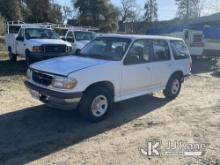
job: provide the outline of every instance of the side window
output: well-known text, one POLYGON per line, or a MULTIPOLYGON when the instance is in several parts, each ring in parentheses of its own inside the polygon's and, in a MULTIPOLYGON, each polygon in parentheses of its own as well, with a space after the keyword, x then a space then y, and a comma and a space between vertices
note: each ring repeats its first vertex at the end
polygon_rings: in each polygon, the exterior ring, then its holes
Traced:
POLYGON ((138 40, 136 41, 135 41, 130 49, 126 58, 125 59, 124 64, 127 65, 131 65, 145 63, 153 61, 152 50, 152 41, 150 40, 138 40))
POLYGON ((71 31, 69 32, 68 33, 66 39, 68 42, 74 43, 75 42, 73 32, 71 31))
POLYGON ((155 61, 167 61, 171 59, 169 47, 168 42, 164 40, 154 40, 153 43, 154 60, 155 61))
POLYGON ((20 38, 24 38, 24 30, 22 28, 18 34, 19 39, 20 38))
POLYGON ((189 52, 187 46, 185 45, 183 41, 170 41, 171 46, 173 54, 175 59, 184 59, 189 58, 189 52))

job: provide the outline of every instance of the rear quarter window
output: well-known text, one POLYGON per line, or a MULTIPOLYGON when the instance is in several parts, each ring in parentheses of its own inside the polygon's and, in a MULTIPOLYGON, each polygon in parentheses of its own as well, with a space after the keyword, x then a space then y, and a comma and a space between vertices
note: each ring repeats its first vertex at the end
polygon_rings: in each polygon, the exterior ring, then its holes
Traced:
POLYGON ((171 47, 174 57, 176 60, 181 59, 186 59, 190 57, 188 48, 187 47, 183 41, 170 41, 171 47))

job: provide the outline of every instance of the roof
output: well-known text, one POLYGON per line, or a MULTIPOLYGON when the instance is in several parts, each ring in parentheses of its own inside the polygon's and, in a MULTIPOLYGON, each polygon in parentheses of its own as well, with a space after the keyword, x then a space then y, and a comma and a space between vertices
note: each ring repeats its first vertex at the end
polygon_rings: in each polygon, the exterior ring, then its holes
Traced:
POLYGON ((126 38, 134 40, 139 39, 156 39, 171 40, 181 40, 183 39, 179 38, 164 36, 150 35, 142 35, 126 34, 101 34, 100 37, 115 37, 122 38, 126 38))

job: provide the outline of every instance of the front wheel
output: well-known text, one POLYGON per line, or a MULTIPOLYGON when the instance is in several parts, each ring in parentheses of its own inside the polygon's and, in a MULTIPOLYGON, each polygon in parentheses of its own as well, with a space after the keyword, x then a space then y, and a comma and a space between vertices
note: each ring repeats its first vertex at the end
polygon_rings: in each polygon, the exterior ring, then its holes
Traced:
POLYGON ((83 118, 88 121, 93 122, 97 122, 101 121, 105 119, 111 106, 112 101, 112 97, 109 91, 104 88, 97 87, 89 90, 85 93, 81 101, 79 108, 80 113, 83 118))
POLYGON ((27 50, 26 55, 26 62, 28 68, 33 62, 33 61, 29 52, 27 50))
POLYGON ((16 62, 17 60, 17 55, 12 53, 13 52, 9 51, 9 60, 12 62, 16 62))
POLYGON ((181 81, 181 77, 179 76, 174 76, 176 75, 172 76, 168 82, 168 83, 165 90, 163 92, 166 97, 170 99, 175 99, 179 94, 181 90, 182 83, 181 81))

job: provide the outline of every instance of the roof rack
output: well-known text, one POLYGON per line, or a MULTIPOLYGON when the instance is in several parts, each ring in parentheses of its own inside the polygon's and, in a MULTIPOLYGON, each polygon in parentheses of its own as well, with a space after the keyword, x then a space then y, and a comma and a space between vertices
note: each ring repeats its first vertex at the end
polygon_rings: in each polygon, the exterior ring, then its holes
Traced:
POLYGON ((26 23, 22 21, 8 21, 7 24, 7 32, 10 33, 17 33, 21 27, 31 27, 46 28, 52 28, 50 27, 54 24, 48 23, 26 23))
POLYGON ((46 22, 44 23, 26 23, 22 21, 17 20, 19 21, 8 21, 7 24, 7 30, 8 28, 7 32, 10 33, 17 33, 21 27, 35 27, 48 28, 59 29, 72 30, 76 30, 93 31, 98 31, 99 29, 95 27, 89 26, 75 26, 59 24, 55 24, 46 22))
POLYGON ((87 26, 74 26, 68 25, 57 24, 50 26, 55 29, 62 29, 75 30, 79 30, 94 31, 98 31, 99 29, 95 27, 87 26))

